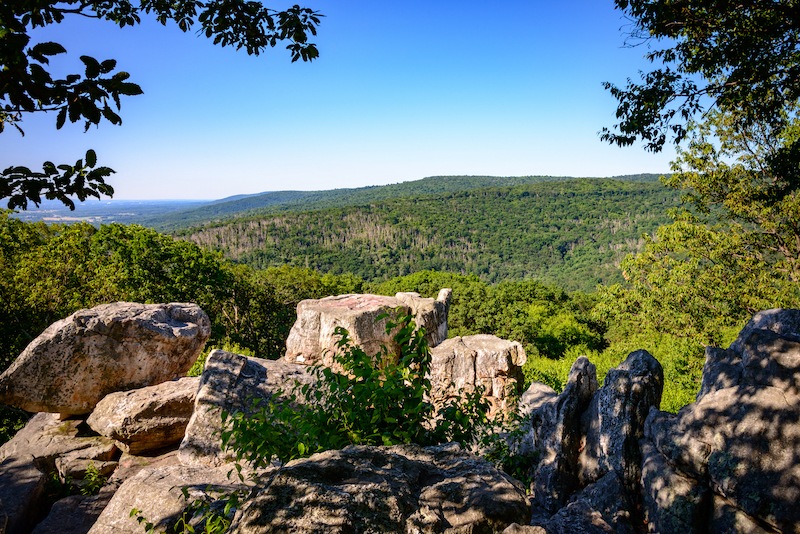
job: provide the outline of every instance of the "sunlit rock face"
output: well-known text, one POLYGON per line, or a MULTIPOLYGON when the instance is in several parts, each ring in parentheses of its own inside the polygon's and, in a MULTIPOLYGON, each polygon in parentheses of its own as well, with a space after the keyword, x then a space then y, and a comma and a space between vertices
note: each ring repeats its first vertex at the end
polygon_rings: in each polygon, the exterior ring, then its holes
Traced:
POLYGON ((447 321, 452 293, 451 289, 442 289, 436 299, 422 298, 416 293, 397 293, 396 297, 368 294, 349 294, 301 301, 297 307, 297 319, 289 334, 286 344, 287 348, 284 358, 287 362, 308 364, 321 363, 326 366, 336 368, 335 357, 342 352, 338 345, 341 337, 335 333, 338 326, 347 330, 351 341, 371 356, 378 354, 383 346, 387 347, 390 354, 399 354, 399 348, 393 339, 396 330, 386 333, 387 320, 396 320, 398 314, 411 314, 417 326, 425 328, 426 338, 430 347, 438 346, 447 336, 447 321), (379 319, 384 314, 386 318, 379 319))
POLYGON ((49 327, 35 339, 0 377, 0 402, 18 407, 30 412, 57 412, 64 416, 89 413, 103 397, 110 393, 149 386, 184 376, 196 360, 211 332, 209 317, 196 304, 143 304, 119 302, 81 310, 49 327))

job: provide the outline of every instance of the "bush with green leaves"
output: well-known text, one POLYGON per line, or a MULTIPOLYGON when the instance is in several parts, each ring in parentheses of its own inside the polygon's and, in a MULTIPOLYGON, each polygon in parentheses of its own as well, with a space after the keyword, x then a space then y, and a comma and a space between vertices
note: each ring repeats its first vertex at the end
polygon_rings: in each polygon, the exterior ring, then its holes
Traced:
MULTIPOLYGON (((470 392, 461 392, 437 408, 430 401, 431 384, 427 377, 432 361, 423 328, 417 328, 411 316, 396 311, 394 320, 388 315, 379 316, 378 321, 387 317, 386 330, 400 349, 395 355, 384 345, 376 356, 371 356, 352 343, 348 332, 340 327, 335 332, 340 338, 335 361, 341 371, 321 366, 311 368, 317 379, 313 385, 295 383, 290 391, 277 391, 268 403, 253 402, 253 411, 223 412, 222 447, 234 451, 236 459, 235 471, 243 480, 242 461, 257 467, 269 466, 274 460, 282 463, 326 450, 339 449, 349 445, 392 445, 408 443, 427 445, 456 441, 486 451, 485 457, 514 476, 524 477, 536 458, 516 456, 508 442, 521 435, 519 417, 502 415, 491 421, 487 416, 490 406, 480 387, 470 392), (505 431, 512 422, 517 428, 505 431)), ((199 500, 190 502, 188 509, 173 528, 173 532, 192 533, 197 530, 190 523, 204 522, 203 533, 212 534, 224 532, 243 494, 239 492, 224 496, 217 501, 199 500)), ((139 509, 130 512, 148 533, 157 527, 145 518, 139 509)))
POLYGON ((279 392, 266 404, 254 404, 255 414, 240 412, 222 414, 228 428, 222 433, 223 444, 235 452, 237 461, 246 461, 259 466, 267 465, 275 459, 284 462, 326 450, 339 449, 351 444, 372 445, 391 445, 409 443, 425 445, 457 440, 465 444, 474 442, 487 422, 488 403, 478 391, 462 399, 452 399, 437 409, 430 401, 431 384, 427 376, 432 361, 422 327, 418 329, 410 316, 398 314, 396 321, 387 320, 386 331, 400 348, 399 354, 391 354, 385 345, 376 356, 367 355, 360 347, 353 345, 346 330, 339 328, 335 331, 340 338, 335 362, 342 371, 320 366, 312 368, 317 380, 313 385, 297 385, 289 392, 279 392))

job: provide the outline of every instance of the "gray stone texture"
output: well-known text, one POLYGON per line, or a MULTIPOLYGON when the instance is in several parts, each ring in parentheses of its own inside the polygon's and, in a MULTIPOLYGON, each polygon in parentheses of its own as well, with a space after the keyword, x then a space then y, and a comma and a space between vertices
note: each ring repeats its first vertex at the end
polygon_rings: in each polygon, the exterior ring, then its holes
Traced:
POLYGON ((540 461, 531 474, 532 499, 535 505, 552 514, 565 505, 569 497, 578 487, 577 467, 580 444, 580 424, 581 416, 588 406, 598 387, 596 368, 586 357, 579 357, 571 368, 565 388, 560 395, 551 394, 540 385, 533 384, 524 396, 525 410, 530 412, 530 429, 525 439, 529 443, 521 449, 538 453, 540 461))
POLYGON ((263 477, 236 515, 230 530, 231 534, 245 534, 269 532, 316 533, 374 532, 461 533, 500 532, 512 523, 527 524, 530 519, 530 507, 523 487, 482 459, 460 450, 457 444, 424 448, 414 445, 387 447, 352 446, 340 451, 329 451, 289 463, 274 476, 263 477))
POLYGON ((200 377, 185 377, 156 385, 129 391, 111 393, 99 402, 87 420, 87 424, 98 433, 114 441, 120 449, 127 453, 134 454, 157 450, 180 443, 184 436, 186 428, 194 410, 195 399, 200 381, 200 377))
POLYGON ((90 413, 98 402, 109 393, 153 385, 185 375, 197 358, 210 334, 210 322, 206 314, 195 304, 142 304, 118 302, 79 311, 53 324, 31 343, 0 377, 0 402, 18 407, 30 412, 56 412, 66 416, 90 413))
POLYGON ((644 437, 644 423, 651 407, 656 407, 660 405, 664 379, 662 366, 646 351, 640 350, 631 353, 621 364, 607 373, 602 387, 598 390, 581 419, 582 448, 578 462, 578 476, 582 485, 597 481, 610 470, 615 470, 624 482, 629 491, 635 492, 638 487, 641 465, 641 453, 639 449, 639 440, 644 437))
POLYGON ((527 360, 525 352, 520 343, 513 341, 508 341, 492 335, 474 335, 447 339, 431 350, 431 364, 429 378, 431 382, 431 396, 434 403, 439 403, 446 399, 473 392, 478 388, 482 388, 484 397, 491 405, 491 413, 514 408, 508 405, 508 399, 515 399, 520 394, 523 381, 522 366, 527 360))
POLYGON ((307 384, 314 380, 308 366, 244 356, 220 350, 214 350, 208 356, 199 385, 192 414, 179 449, 179 460, 186 465, 204 465, 215 466, 233 460, 233 453, 222 450, 219 433, 222 429, 222 411, 232 413, 236 412, 253 413, 253 403, 257 400, 267 403, 279 389, 289 394, 295 382, 307 384))

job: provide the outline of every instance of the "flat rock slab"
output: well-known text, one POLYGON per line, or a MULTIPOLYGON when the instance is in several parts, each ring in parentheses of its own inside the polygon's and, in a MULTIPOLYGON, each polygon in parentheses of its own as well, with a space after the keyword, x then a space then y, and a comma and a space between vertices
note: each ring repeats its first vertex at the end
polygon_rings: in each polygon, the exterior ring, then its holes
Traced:
POLYGON ((530 507, 521 484, 498 470, 491 464, 452 445, 424 448, 414 445, 387 447, 352 446, 340 451, 329 451, 291 462, 274 474, 263 477, 237 513, 229 532, 235 534, 276 532, 309 533, 381 532, 456 533, 500 532, 513 522, 524 524, 530 522, 530 507))
POLYGON ((230 492, 243 486, 233 474, 233 480, 227 478, 230 468, 226 466, 221 468, 193 467, 178 465, 143 469, 121 485, 89 531, 90 534, 141 534, 145 529, 130 512, 134 508, 141 511, 140 515, 155 525, 155 532, 167 532, 188 508, 188 503, 182 493, 182 488, 187 488, 190 498, 195 499, 208 497, 214 499, 222 492, 230 492))
POLYGON ((301 301, 297 307, 297 319, 288 336, 285 361, 306 364, 320 363, 329 367, 335 367, 335 356, 341 352, 337 346, 340 337, 334 333, 338 326, 348 331, 351 341, 371 356, 378 354, 382 346, 386 346, 392 354, 399 354, 399 348, 393 340, 393 333, 386 334, 386 319, 376 320, 385 313, 394 318, 398 313, 414 315, 417 326, 424 326, 429 346, 435 346, 447 337, 447 321, 452 291, 444 288, 436 299, 422 298, 416 293, 398 293, 396 297, 368 294, 349 294, 301 301))
POLYGON ((184 376, 196 360, 210 334, 210 319, 196 304, 143 304, 118 302, 83 310, 53 324, 34 340, 0 377, 0 402, 19 407, 30 412, 56 412, 64 415, 89 414, 101 399, 110 393, 149 386, 184 376))
POLYGON ((109 439, 99 436, 87 436, 83 430, 83 421, 79 419, 60 420, 56 414, 46 413, 38 413, 11 440, 0 447, 0 461, 8 458, 29 456, 34 458, 38 466, 48 473, 55 469, 56 459, 83 459, 103 461, 111 460, 117 452, 115 444, 109 439))
POLYGON ((290 393, 296 381, 304 384, 313 382, 314 378, 305 365, 248 357, 220 350, 214 350, 208 356, 200 382, 192 415, 179 449, 179 460, 186 465, 204 465, 215 466, 233 460, 233 454, 222 450, 219 432, 223 429, 221 411, 252 413, 254 400, 269 401, 278 390, 290 393))
POLYGON ((111 393, 101 400, 87 420, 87 424, 98 433, 114 441, 122 451, 135 455, 179 444, 184 437, 185 431, 194 409, 195 400, 201 377, 185 377, 156 385, 129 391, 111 393))

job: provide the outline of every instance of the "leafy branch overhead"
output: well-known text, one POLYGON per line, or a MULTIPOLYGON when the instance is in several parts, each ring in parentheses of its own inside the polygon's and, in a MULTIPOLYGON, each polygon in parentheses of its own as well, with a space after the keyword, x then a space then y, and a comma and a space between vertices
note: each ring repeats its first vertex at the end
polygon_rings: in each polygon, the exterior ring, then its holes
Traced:
POLYGON ((616 5, 632 23, 629 44, 647 44, 649 48, 645 58, 662 67, 641 75, 641 84, 628 79, 624 89, 609 83, 603 84, 618 101, 616 116, 619 121, 612 129, 604 128, 601 136, 603 140, 622 146, 632 145, 637 139, 644 141, 648 150, 659 152, 670 136, 677 144, 687 137, 689 120, 710 108, 742 111, 745 126, 765 122, 780 125, 786 116, 785 111, 800 99, 800 2, 793 0, 774 2, 747 0, 734 3, 709 0, 678 0, 667 2, 652 0, 615 0, 616 5), (668 46, 655 48, 656 42, 666 42, 668 46))
MULTIPOLYGON (((111 21, 123 27, 140 23, 142 14, 152 14, 164 25, 173 19, 184 33, 199 23, 198 32, 213 40, 214 44, 243 48, 250 54, 257 55, 281 41, 286 41, 292 60, 310 61, 318 57, 318 50, 308 37, 315 34, 321 15, 307 8, 295 6, 283 11, 269 9, 254 1, 220 0, 205 2, 194 0, 142 0, 135 2, 124 0, 89 1, 85 0, 33 0, 0 2, 0 133, 10 126, 25 135, 21 124, 26 113, 55 112, 56 128, 61 130, 68 118, 71 123, 83 121, 86 130, 104 119, 114 125, 120 125, 121 97, 142 94, 142 88, 130 81, 128 72, 116 70, 117 62, 113 59, 98 60, 86 55, 80 57, 85 71, 59 78, 49 70, 51 58, 68 52, 61 44, 53 42, 31 43, 30 30, 62 22, 69 15, 111 21)), ((0 198, 11 198, 8 206, 26 208, 28 199, 38 206, 43 190, 46 198, 62 200, 74 210, 74 203, 65 201, 66 195, 74 194, 82 201, 88 196, 111 195, 114 191, 102 179, 114 171, 103 167, 85 173, 82 165, 76 165, 71 173, 65 164, 56 166, 47 161, 43 173, 34 173, 24 167, 11 167, 5 170, 0 185, 0 198), (81 181, 80 177, 92 175, 87 180, 81 181)))

